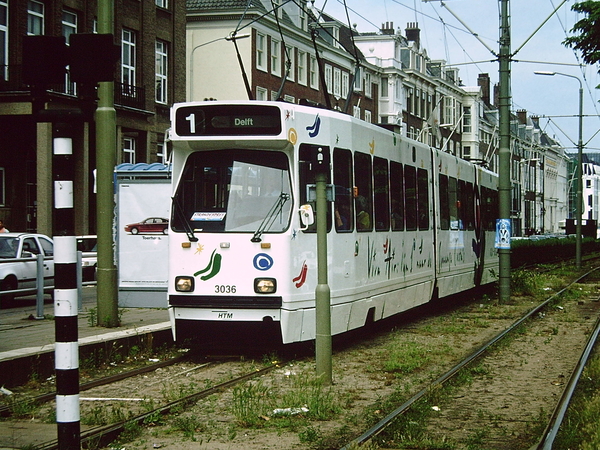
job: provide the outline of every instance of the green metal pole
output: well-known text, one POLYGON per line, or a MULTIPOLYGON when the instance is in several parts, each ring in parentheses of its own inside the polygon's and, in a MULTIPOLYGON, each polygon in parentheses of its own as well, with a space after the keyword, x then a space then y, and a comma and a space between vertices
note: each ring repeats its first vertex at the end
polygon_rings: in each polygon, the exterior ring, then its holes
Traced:
POLYGON ((580 83, 579 93, 578 142, 577 146, 578 150, 577 171, 576 220, 576 266, 579 270, 582 265, 582 218, 583 210, 582 173, 583 133, 583 89, 582 82, 579 78, 575 77, 580 83))
MULTIPOLYGON (((113 222, 115 209, 113 179, 116 160, 116 111, 114 107, 114 82, 100 82, 98 90, 99 103, 96 112, 96 162, 97 172, 96 176, 97 194, 97 252, 98 256, 97 279, 97 320, 99 326, 114 327, 119 326, 118 319, 117 269, 115 262, 115 254, 113 242, 113 222)), ((102 34, 114 34, 114 5, 112 0, 98 0, 98 32, 102 34)))
MULTIPOLYGON (((510 87, 510 35, 509 12, 509 0, 501 0, 500 51, 499 56, 499 111, 500 129, 499 134, 500 138, 499 159, 499 218, 510 221, 511 199, 511 187, 510 170, 511 166, 510 137, 510 104, 511 100, 510 87)), ((499 298, 502 303, 510 300, 510 248, 499 248, 499 298)))
POLYGON ((315 293, 316 295, 316 366, 317 376, 321 378, 324 384, 329 385, 332 383, 332 349, 331 326, 330 293, 330 289, 328 285, 327 258, 327 207, 326 188, 327 176, 324 172, 315 174, 316 180, 316 205, 317 227, 317 248, 318 282, 315 293))

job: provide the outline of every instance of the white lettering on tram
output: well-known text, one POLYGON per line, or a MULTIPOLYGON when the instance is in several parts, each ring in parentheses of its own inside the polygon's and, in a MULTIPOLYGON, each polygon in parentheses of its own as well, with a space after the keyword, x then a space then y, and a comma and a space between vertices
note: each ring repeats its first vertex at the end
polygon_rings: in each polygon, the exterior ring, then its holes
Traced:
POLYGON ((217 312, 217 318, 220 319, 232 319, 233 317, 233 313, 229 312, 217 312))
POLYGON ((239 119, 241 118, 235 118, 235 126, 253 126, 253 118, 239 119))

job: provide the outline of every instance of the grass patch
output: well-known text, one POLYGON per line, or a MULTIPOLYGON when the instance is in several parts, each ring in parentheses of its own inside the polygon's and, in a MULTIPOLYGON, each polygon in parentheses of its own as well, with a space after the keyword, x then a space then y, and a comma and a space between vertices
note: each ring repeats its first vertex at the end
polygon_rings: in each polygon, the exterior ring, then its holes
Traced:
POLYGON ((600 448, 600 428, 597 423, 600 415, 600 356, 596 353, 588 363, 580 380, 574 397, 555 441, 553 448, 560 449, 577 448, 583 450, 594 450, 600 448))

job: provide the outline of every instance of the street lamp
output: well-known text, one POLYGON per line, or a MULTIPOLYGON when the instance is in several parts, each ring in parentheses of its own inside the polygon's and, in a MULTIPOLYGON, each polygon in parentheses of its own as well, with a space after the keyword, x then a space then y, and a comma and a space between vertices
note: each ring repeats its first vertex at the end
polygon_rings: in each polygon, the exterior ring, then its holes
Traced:
MULTIPOLYGON (((194 68, 193 57, 194 59, 194 54, 197 49, 221 40, 232 41, 235 45, 237 40, 247 38, 251 36, 250 34, 234 34, 232 31, 228 36, 219 38, 200 44, 196 46, 191 50, 189 62, 190 70, 190 87, 189 100, 191 101, 193 96, 194 68)), ((237 44, 236 47, 237 50, 237 44)))
POLYGON ((578 140, 577 146, 578 152, 578 156, 576 170, 577 187, 576 198, 576 263, 577 268, 581 268, 582 226, 582 205, 583 201, 582 186, 582 167, 583 139, 582 135, 583 127, 583 84, 579 77, 565 73, 545 71, 535 71, 535 75, 544 75, 549 76, 560 75, 576 79, 579 83, 579 112, 578 117, 579 121, 578 140))

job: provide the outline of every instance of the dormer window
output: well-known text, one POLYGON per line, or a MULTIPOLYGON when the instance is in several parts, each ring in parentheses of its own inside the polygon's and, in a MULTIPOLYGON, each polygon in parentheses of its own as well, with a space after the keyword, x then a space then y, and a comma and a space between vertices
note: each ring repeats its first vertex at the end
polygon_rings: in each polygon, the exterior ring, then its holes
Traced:
POLYGON ((323 27, 325 31, 322 36, 325 41, 326 41, 335 48, 340 48, 339 41, 339 28, 334 26, 329 25, 324 25, 323 27))
POLYGON ((306 11, 307 5, 307 1, 302 1, 300 2, 299 11, 299 21, 298 25, 301 30, 307 31, 308 29, 308 23, 306 11))

